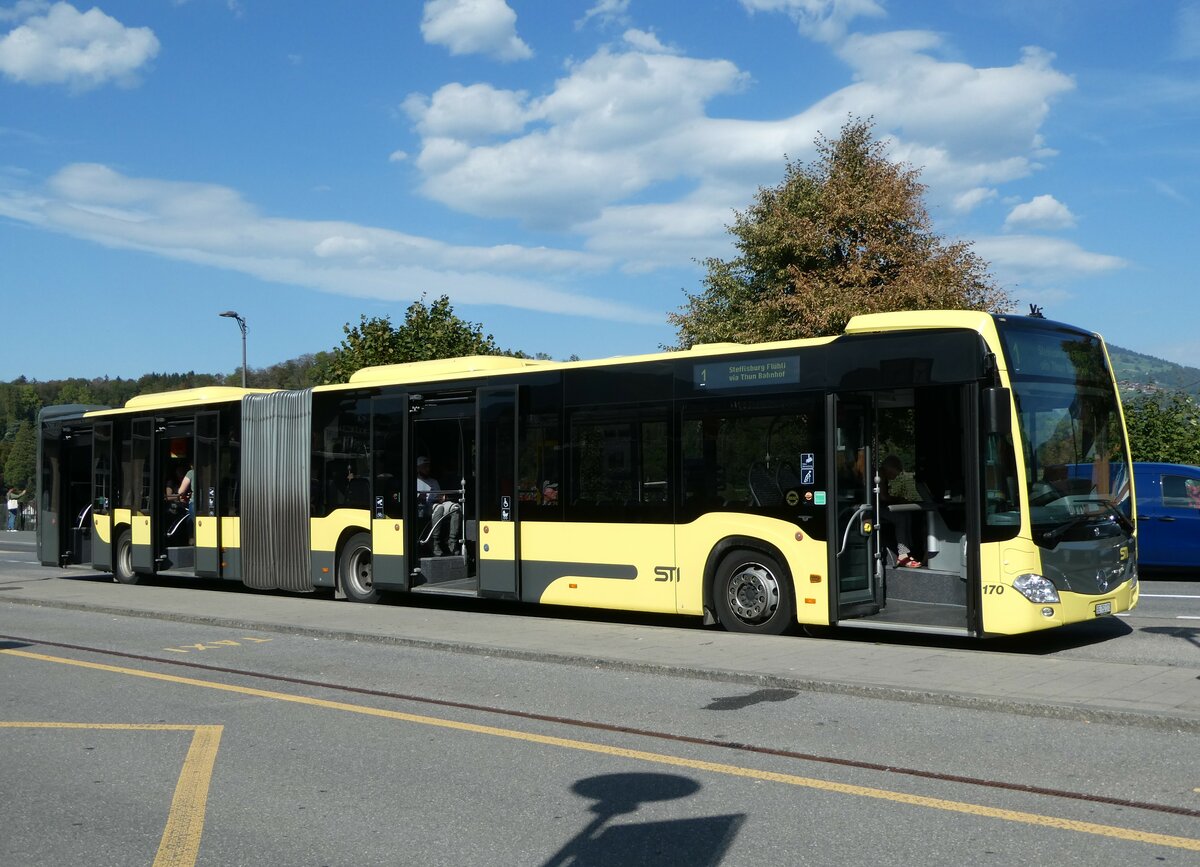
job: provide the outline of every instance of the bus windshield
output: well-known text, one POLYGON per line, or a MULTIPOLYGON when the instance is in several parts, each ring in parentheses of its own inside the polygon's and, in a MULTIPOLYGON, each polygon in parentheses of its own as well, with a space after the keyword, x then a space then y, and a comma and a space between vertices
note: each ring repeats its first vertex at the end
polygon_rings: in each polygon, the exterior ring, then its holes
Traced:
POLYGON ((1034 538, 1040 544, 1053 545, 1105 523, 1117 524, 1126 533, 1132 529, 1131 475, 1117 396, 1099 337, 1048 323, 1002 328, 1017 409, 1026 469, 1026 486, 1034 538))

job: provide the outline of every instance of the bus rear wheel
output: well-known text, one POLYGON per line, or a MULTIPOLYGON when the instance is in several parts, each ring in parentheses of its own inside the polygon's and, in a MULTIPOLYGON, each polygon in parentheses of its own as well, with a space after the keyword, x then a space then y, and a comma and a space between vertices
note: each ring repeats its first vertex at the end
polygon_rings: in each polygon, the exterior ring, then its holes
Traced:
POLYGON ((380 599, 380 592, 373 586, 373 574, 371 554, 371 537, 365 533, 358 533, 348 539, 341 551, 338 563, 338 573, 342 589, 349 601, 364 603, 374 603, 380 599))
POLYGON ((756 551, 738 550, 726 556, 717 570, 714 581, 713 598, 718 620, 726 631, 774 635, 788 634, 795 629, 794 598, 789 575, 774 558, 756 551))
POLYGON ((132 559, 132 550, 131 533, 129 529, 124 529, 118 534, 114 548, 114 578, 117 583, 128 584, 135 584, 139 583, 141 576, 133 570, 132 559))

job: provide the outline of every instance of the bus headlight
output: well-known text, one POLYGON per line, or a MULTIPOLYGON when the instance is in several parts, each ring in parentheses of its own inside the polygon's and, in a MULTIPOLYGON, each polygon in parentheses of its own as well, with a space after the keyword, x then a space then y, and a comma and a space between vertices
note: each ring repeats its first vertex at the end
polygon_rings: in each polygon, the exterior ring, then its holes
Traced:
POLYGON ((1049 579, 1037 574, 1029 573, 1017 577, 1013 582, 1013 587, 1032 603, 1059 603, 1060 599, 1057 590, 1049 579))

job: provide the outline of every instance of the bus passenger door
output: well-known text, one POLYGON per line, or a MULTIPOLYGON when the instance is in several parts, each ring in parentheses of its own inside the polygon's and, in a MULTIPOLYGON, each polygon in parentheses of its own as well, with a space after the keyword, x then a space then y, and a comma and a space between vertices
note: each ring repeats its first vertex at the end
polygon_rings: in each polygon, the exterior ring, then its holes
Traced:
POLYGON ((111 422, 97 422, 93 429, 92 468, 92 517, 91 562, 94 567, 105 570, 112 570, 112 552, 113 466, 113 439, 111 422))
POLYGON ((131 538, 131 567, 137 573, 153 573, 155 564, 155 547, 152 526, 157 524, 160 500, 154 478, 154 433, 155 419, 147 418, 134 418, 131 424, 131 446, 132 478, 135 489, 132 499, 131 538))
POLYGON ((410 572, 405 529, 416 516, 408 514, 415 510, 415 481, 412 477, 411 461, 407 460, 409 403, 409 394, 373 396, 371 422, 371 476, 372 580, 377 585, 391 589, 408 589, 410 572))
POLYGON ((63 507, 63 431, 61 423, 46 422, 42 424, 39 441, 39 479, 37 537, 39 562, 46 566, 59 566, 63 548, 64 524, 63 507))
POLYGON ((219 412, 209 411, 196 414, 195 454, 194 469, 195 485, 192 495, 195 505, 195 574, 199 577, 221 577, 220 525, 221 505, 219 501, 219 442, 219 412))
POLYGON ((479 593, 484 596, 519 598, 519 535, 517 531, 518 507, 516 492, 517 467, 516 432, 518 390, 514 387, 481 388, 478 394, 477 426, 479 446, 477 450, 478 514, 476 541, 478 556, 479 593))
POLYGON ((831 572, 836 579, 837 619, 875 614, 883 604, 883 585, 878 576, 878 556, 879 534, 875 525, 878 519, 873 487, 873 401, 870 394, 857 395, 831 395, 828 416, 833 426, 831 440, 834 465, 828 475, 833 481, 830 536, 831 572))

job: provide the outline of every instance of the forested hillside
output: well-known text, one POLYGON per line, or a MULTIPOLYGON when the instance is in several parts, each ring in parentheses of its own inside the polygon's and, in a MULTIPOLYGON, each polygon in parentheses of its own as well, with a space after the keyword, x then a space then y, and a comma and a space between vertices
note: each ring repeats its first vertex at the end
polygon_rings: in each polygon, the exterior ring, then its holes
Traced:
POLYGON ((1182 391, 1200 398, 1200 368, 1181 365, 1119 347, 1110 345, 1109 349, 1115 373, 1124 390, 1153 391, 1157 390, 1182 391))

